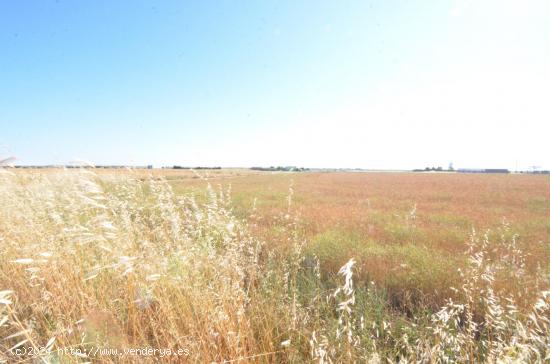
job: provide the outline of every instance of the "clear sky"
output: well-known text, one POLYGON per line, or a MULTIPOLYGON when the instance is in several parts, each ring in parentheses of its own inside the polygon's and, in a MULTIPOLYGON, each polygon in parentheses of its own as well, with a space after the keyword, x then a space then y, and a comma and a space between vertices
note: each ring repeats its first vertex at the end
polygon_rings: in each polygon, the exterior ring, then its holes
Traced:
POLYGON ((292 165, 315 167, 413 168, 454 163, 455 167, 527 168, 534 165, 550 168, 550 0, 411 1, 139 1, 38 1, 4 0, 0 2, 0 157, 17 156, 17 164, 47 164, 86 160, 98 164, 247 166, 292 165))

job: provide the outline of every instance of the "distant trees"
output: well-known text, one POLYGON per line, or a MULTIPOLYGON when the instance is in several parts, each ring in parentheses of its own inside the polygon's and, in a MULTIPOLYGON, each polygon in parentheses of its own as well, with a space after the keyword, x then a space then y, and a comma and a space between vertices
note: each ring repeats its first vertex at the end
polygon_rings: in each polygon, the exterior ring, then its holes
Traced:
POLYGON ((443 171, 443 168, 441 166, 435 167, 431 166, 433 167, 429 168, 431 167, 427 167, 423 170, 428 171, 443 171))
MULTIPOLYGON (((454 171, 454 169, 449 168, 448 170, 444 170, 443 167, 439 166, 437 167, 433 166, 431 167, 426 167, 423 169, 414 169, 413 172, 439 172, 450 171, 454 171)), ((452 167, 452 165, 449 166, 452 167)))

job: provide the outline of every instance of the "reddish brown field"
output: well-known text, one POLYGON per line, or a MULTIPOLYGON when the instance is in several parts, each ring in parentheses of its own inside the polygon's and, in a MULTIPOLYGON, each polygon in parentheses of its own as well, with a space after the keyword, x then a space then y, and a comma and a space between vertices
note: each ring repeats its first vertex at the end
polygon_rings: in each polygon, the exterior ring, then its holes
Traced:
MULTIPOLYGON (((244 218, 248 218, 255 199, 257 210, 255 222, 258 232, 264 235, 274 248, 284 248, 286 239, 280 226, 282 217, 288 213, 289 189, 293 190, 290 210, 293 216, 297 215, 307 249, 320 258, 325 272, 334 272, 351 257, 357 258, 359 268, 365 279, 373 280, 385 287, 391 295, 400 295, 404 291, 416 290, 428 301, 449 295, 449 287, 458 282, 457 269, 464 263, 466 246, 474 230, 481 236, 489 231, 494 244, 498 244, 502 236, 507 237, 517 234, 518 245, 526 254, 527 271, 539 269, 548 272, 550 259, 550 180, 547 176, 437 173, 255 173, 226 170, 207 173, 208 181, 214 188, 231 186, 233 199, 237 213, 244 218)), ((176 191, 203 191, 206 181, 189 172, 165 171, 165 175, 171 180, 176 191)))

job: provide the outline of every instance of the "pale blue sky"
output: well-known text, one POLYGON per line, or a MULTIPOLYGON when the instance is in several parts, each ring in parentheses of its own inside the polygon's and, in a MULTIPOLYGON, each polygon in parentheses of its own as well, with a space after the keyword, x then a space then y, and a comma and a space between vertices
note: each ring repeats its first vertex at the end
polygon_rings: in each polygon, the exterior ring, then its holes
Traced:
POLYGON ((321 167, 410 168, 447 164, 452 160, 456 167, 528 167, 534 165, 550 168, 550 89, 550 2, 494 0, 458 1, 39 1, 0 1, 0 158, 16 155, 18 164, 47 164, 86 160, 97 164, 212 165, 228 166, 287 165, 321 167))

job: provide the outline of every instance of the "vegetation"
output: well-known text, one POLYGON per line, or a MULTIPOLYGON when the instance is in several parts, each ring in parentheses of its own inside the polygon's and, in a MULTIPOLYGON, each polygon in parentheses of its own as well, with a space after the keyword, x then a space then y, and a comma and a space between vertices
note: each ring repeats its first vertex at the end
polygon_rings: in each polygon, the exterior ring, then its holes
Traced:
POLYGON ((154 362, 158 360, 201 362, 419 362, 545 362, 550 360, 550 330, 549 253, 547 241, 550 235, 547 180, 538 176, 484 176, 371 174, 268 174, 234 171, 201 180, 189 171, 102 171, 74 170, 0 170, 0 362, 30 362, 39 358, 45 362, 154 362), (99 355, 97 349, 124 349, 143 347, 187 350, 185 357, 171 358, 99 355), (469 208, 459 201, 467 196, 475 200, 469 208), (21 347, 35 355, 16 356, 21 347), (472 225, 488 232, 474 233, 472 225), (514 223, 501 220, 505 213, 514 223))

